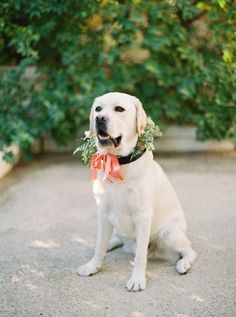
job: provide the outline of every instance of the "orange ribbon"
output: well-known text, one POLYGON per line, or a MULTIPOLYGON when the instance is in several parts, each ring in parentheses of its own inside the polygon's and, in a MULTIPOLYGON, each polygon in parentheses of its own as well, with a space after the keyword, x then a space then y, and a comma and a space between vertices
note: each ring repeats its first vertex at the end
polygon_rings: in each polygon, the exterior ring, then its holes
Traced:
POLYGON ((96 180, 97 176, 97 170, 103 169, 102 170, 104 171, 103 180, 105 180, 108 176, 112 176, 111 177, 119 180, 123 180, 123 178, 120 174, 119 172, 120 168, 120 165, 117 157, 111 154, 109 154, 95 153, 92 157, 90 168, 91 172, 91 177, 92 181, 96 180))

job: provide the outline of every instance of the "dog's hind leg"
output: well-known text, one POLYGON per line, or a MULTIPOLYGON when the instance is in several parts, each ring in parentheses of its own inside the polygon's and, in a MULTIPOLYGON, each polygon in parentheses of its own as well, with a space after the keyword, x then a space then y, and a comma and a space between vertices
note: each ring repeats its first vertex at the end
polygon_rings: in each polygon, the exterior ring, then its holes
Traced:
POLYGON ((180 229, 176 228, 170 228, 163 233, 162 232, 161 238, 161 242, 162 246, 167 248, 172 251, 177 252, 175 253, 179 254, 180 258, 176 263, 176 269, 179 274, 186 274, 190 268, 195 259, 197 255, 195 251, 192 249, 191 244, 184 231, 180 229))
POLYGON ((195 251, 189 246, 187 249, 180 251, 181 259, 178 260, 176 264, 176 269, 179 274, 186 274, 190 268, 195 259, 197 255, 195 251))

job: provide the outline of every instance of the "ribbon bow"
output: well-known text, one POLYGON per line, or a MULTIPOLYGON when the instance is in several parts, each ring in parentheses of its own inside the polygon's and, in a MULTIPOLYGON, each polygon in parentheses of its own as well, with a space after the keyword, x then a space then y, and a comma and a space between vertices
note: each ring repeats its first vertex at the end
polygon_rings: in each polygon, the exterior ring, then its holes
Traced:
POLYGON ((120 174, 119 172, 120 168, 120 165, 117 157, 111 154, 95 153, 92 157, 90 169, 91 171, 91 177, 92 181, 96 180, 97 176, 97 170, 103 169, 102 170, 104 171, 103 180, 104 180, 109 176, 110 176, 119 180, 123 180, 123 178, 120 174))

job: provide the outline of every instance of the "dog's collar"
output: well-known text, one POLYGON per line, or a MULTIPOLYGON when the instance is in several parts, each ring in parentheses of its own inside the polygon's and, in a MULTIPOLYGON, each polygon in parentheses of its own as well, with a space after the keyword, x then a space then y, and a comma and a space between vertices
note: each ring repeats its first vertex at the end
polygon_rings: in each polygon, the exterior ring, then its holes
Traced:
POLYGON ((146 152, 146 149, 142 150, 137 156, 133 156, 133 154, 132 153, 127 156, 124 156, 118 157, 119 164, 122 165, 128 164, 137 160, 146 152))

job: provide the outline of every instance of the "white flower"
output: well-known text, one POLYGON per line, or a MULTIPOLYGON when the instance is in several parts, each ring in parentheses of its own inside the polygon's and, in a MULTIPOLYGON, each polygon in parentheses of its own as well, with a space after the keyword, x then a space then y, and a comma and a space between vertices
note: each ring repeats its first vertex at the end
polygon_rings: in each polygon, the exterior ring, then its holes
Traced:
POLYGON ((86 131, 84 131, 85 138, 90 138, 90 131, 88 130, 86 131))

